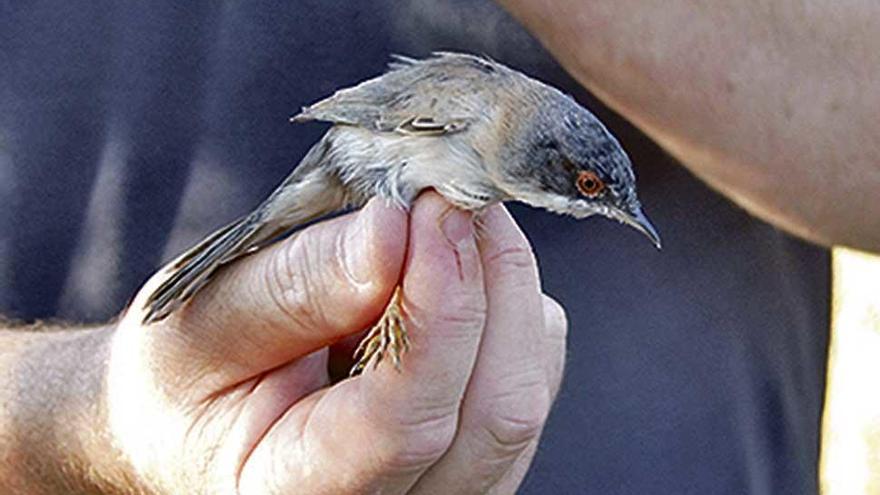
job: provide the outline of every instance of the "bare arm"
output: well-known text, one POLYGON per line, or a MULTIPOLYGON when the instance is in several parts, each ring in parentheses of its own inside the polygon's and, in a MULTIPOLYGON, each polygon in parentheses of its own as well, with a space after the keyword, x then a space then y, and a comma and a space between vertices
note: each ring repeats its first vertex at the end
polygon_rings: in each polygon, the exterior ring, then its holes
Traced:
POLYGON ((110 327, 75 330, 60 330, 35 327, 0 331, 0 368, 4 376, 0 384, 0 492, 14 494, 73 493, 119 493, 114 487, 125 485, 125 467, 111 441, 106 426, 106 405, 103 375, 109 354, 110 327))
POLYGON ((870 0, 851 1, 753 0, 708 3, 700 0, 501 0, 560 60, 575 77, 649 134, 704 180, 752 212, 792 232, 824 245, 839 244, 880 252, 880 50, 880 4, 870 0))

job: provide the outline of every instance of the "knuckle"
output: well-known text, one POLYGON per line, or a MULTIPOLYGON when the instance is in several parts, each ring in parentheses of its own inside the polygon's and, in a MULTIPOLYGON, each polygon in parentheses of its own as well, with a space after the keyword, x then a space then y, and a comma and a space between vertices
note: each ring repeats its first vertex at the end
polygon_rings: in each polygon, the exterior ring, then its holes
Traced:
POLYGON ((502 270, 534 270, 536 266, 534 254, 527 245, 517 244, 494 252, 489 255, 487 259, 487 264, 493 265, 502 270))
POLYGON ((558 354, 557 361, 552 366, 550 379, 551 397, 555 399, 561 388, 564 379, 565 363, 565 354, 564 351, 558 354))
POLYGON ((272 257, 269 268, 266 272, 266 284, 269 298, 277 311, 290 323, 306 328, 312 328, 322 325, 326 320, 321 298, 318 294, 321 288, 321 274, 314 268, 318 265, 312 261, 312 250, 305 246, 290 246, 282 249, 277 256, 272 257))
POLYGON ((542 377, 540 384, 531 386, 518 387, 495 397, 489 402, 490 408, 483 416, 481 423, 488 435, 491 450, 499 457, 505 457, 515 455, 524 449, 534 440, 540 436, 549 413, 551 400, 549 391, 546 386, 542 377))
POLYGON ((487 315, 487 305, 485 295, 482 291, 468 291, 453 295, 450 295, 442 301, 432 302, 428 305, 409 299, 404 300, 404 304, 410 317, 415 321, 432 326, 457 327, 464 329, 483 328, 487 315))
POLYGON ((553 298, 545 294, 542 297, 543 301, 545 320, 545 325, 548 336, 559 339, 565 339, 569 326, 567 314, 563 306, 553 298))
POLYGON ((486 306, 478 301, 473 300, 459 304, 453 305, 454 311, 444 311, 439 313, 434 317, 437 324, 467 327, 481 327, 485 323, 486 315, 486 306))
POLYGON ((545 354, 547 361, 548 378, 552 398, 557 395, 561 387, 564 377, 566 350, 566 335, 569 327, 566 313, 563 307, 551 297, 543 295, 545 318, 545 354))
POLYGON ((400 422, 389 431, 384 432, 380 450, 376 456, 383 468, 398 472, 420 471, 433 464, 450 448, 456 435, 458 420, 457 408, 445 408, 445 412, 426 417, 417 421, 400 422))

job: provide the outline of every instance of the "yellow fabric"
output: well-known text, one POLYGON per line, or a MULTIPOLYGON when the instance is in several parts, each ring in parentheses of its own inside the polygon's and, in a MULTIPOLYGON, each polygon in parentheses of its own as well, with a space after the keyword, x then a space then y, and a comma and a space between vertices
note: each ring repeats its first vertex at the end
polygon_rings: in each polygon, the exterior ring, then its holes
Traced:
POLYGON ((880 495, 880 256, 841 248, 833 251, 832 329, 826 403, 823 425, 823 443, 820 471, 820 481, 823 495, 880 495))

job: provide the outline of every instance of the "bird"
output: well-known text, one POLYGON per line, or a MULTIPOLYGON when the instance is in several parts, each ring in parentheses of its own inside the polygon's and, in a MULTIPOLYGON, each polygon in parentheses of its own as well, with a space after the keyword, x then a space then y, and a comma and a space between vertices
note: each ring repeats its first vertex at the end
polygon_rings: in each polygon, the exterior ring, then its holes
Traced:
MULTIPOLYGON (((407 211, 421 191, 433 188, 454 206, 476 213, 498 202, 515 201, 579 219, 599 215, 633 227, 660 249, 660 235, 642 211, 631 161, 616 138, 596 116, 567 94, 488 57, 456 52, 436 52, 422 59, 394 55, 385 72, 303 108, 289 120, 296 123, 318 121, 332 124, 319 141, 313 145, 286 179, 256 209, 214 232, 170 263, 164 281, 145 299, 143 325, 161 321, 192 298, 221 268, 279 239, 299 227, 336 212, 358 208, 376 195, 407 211)), ((410 348, 399 282, 380 318, 367 333, 355 352, 352 376, 388 357, 400 371, 401 356, 410 348)))

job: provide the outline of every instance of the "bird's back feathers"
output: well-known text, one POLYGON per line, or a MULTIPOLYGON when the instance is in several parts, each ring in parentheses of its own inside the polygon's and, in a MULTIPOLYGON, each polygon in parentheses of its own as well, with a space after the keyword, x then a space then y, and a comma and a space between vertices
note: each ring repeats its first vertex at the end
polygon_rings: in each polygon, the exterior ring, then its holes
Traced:
POLYGON ((519 74, 496 62, 472 55, 444 52, 440 52, 429 58, 421 60, 395 55, 387 73, 352 87, 338 91, 331 96, 305 108, 290 120, 298 122, 317 120, 338 124, 359 126, 374 131, 433 136, 459 132, 481 117, 486 108, 487 88, 498 88, 498 84, 486 80, 498 78, 516 78, 519 74))

